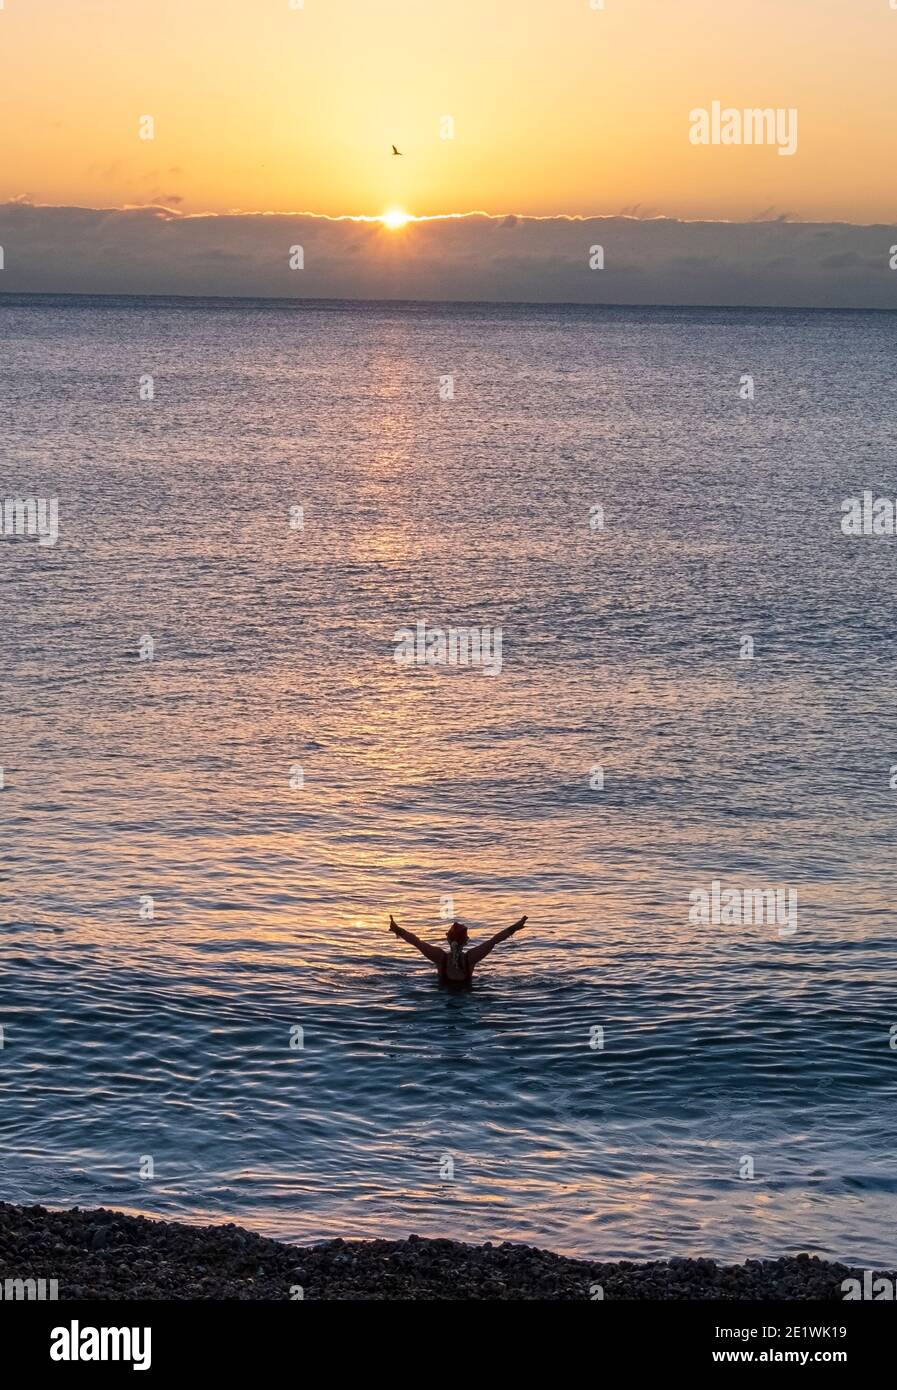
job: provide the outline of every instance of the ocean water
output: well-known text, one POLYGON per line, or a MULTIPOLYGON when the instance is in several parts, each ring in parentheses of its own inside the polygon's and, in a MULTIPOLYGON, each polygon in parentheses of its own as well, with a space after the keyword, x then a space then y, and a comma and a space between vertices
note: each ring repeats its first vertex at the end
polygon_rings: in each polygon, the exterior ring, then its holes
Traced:
POLYGON ((807 1250, 878 1266, 894 1265, 897 978, 893 897, 897 747, 896 540, 841 534, 841 501, 864 490, 896 495, 895 317, 876 314, 4 298, 0 303, 1 496, 59 497, 59 542, 0 541, 3 877, 0 910, 0 1198, 53 1205, 104 1204, 189 1220, 234 1220, 281 1238, 423 1234, 530 1241, 572 1253, 633 1259, 697 1253, 733 1260, 807 1250), (527 912, 528 928, 482 964, 470 995, 445 995, 426 961, 386 933, 388 916, 438 942, 445 897, 476 940, 527 912), (414 623, 502 628, 502 670, 396 665, 395 632, 414 623), (796 927, 690 921, 691 894, 718 879, 725 888, 777 888, 797 894, 796 927))

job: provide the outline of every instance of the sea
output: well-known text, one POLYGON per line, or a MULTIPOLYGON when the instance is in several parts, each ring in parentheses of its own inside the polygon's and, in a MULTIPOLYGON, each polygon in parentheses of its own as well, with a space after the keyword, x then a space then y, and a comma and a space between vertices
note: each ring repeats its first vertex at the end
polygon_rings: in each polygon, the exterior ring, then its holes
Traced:
POLYGON ((289 1241, 418 1235, 526 1243, 593 1258, 764 1258, 800 1252, 893 1268, 897 1169, 897 960, 892 872, 897 844, 897 538, 844 531, 849 499, 897 497, 897 317, 888 313, 4 295, 0 301, 0 655, 3 679, 0 719, 0 1199, 58 1207, 102 1205, 195 1223, 232 1221, 289 1241), (444 992, 429 961, 387 931, 389 917, 436 945, 457 917, 477 944, 526 913, 527 927, 481 962, 469 992, 444 992), (55 502, 58 525, 40 537, 15 499, 55 502))

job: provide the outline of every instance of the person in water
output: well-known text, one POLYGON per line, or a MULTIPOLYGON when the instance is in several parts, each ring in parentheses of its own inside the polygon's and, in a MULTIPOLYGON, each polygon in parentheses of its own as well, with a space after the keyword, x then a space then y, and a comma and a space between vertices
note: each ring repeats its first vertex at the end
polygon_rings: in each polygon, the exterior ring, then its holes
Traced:
POLYGON ((468 940, 467 927, 455 920, 446 933, 449 951, 421 940, 412 933, 399 927, 390 914, 390 931, 413 946, 437 967, 441 983, 451 986, 470 986, 475 966, 490 953, 495 946, 509 938, 524 927, 528 917, 523 916, 516 922, 482 943, 467 950, 463 949, 468 940))

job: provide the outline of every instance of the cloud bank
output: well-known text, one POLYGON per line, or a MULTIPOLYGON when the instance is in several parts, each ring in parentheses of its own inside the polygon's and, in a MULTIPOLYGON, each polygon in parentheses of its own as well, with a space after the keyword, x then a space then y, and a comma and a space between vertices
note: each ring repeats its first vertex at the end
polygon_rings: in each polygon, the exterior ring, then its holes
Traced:
POLYGON ((794 223, 780 219, 744 223, 684 222, 671 219, 494 217, 479 213, 417 221, 392 232, 376 221, 273 214, 184 216, 175 209, 156 207, 108 210, 39 206, 21 200, 0 205, 1 293, 155 294, 356 299, 440 300, 897 309, 896 228, 884 226, 794 223))

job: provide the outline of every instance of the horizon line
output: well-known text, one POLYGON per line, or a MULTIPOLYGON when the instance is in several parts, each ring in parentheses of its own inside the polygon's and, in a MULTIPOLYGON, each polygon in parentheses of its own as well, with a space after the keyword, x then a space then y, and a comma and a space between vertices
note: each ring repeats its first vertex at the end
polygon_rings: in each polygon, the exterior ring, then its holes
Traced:
POLYGON ((114 292, 0 290, 0 308, 6 299, 62 299, 159 300, 208 301, 281 304, 292 307, 326 304, 335 305, 386 305, 473 308, 522 308, 542 310, 565 308, 587 311, 645 311, 662 310, 716 312, 804 314, 897 314, 897 309, 884 307, 798 305, 692 304, 666 303, 601 303, 572 300, 550 301, 459 299, 448 300, 401 298, 376 298, 366 299, 319 296, 181 294, 114 292))

